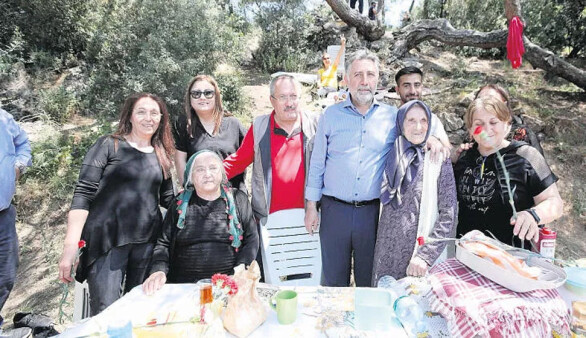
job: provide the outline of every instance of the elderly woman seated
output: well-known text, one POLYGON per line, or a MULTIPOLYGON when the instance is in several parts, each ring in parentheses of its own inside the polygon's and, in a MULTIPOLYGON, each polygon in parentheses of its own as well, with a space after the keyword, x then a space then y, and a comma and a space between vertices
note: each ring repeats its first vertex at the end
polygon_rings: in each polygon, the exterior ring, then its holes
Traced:
POLYGON ((216 273, 232 274, 234 267, 243 263, 249 265, 257 255, 259 240, 250 205, 246 194, 238 190, 229 188, 221 159, 218 155, 208 150, 203 150, 194 154, 187 163, 184 175, 184 190, 177 198, 177 202, 170 207, 164 221, 162 233, 158 239, 153 254, 151 274, 143 284, 143 289, 146 294, 152 294, 163 286, 168 281, 172 283, 191 283, 204 278, 209 278, 216 273))

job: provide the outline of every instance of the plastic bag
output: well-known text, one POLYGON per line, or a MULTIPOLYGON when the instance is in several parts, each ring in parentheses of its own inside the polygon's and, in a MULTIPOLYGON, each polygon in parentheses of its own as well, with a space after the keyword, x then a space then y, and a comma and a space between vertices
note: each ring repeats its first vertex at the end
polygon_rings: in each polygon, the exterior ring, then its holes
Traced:
POLYGON ((260 278, 260 269, 257 262, 254 260, 246 271, 243 263, 235 268, 234 279, 238 286, 238 291, 228 302, 224 315, 223 323, 226 330, 238 337, 246 337, 258 327, 263 324, 267 317, 267 310, 266 306, 259 296, 256 289, 260 278))

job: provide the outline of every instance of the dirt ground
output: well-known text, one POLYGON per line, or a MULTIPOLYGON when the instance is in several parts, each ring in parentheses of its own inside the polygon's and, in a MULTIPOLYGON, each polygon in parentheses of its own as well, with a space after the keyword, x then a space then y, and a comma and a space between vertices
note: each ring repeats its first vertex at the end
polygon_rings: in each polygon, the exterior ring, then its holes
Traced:
MULTIPOLYGON (((558 186, 565 204, 563 217, 552 225, 558 232, 557 257, 568 260, 586 257, 586 157, 586 143, 583 135, 586 125, 586 93, 566 83, 553 85, 543 80, 543 72, 531 69, 529 64, 514 72, 506 62, 473 58, 463 58, 440 49, 426 48, 415 57, 426 73, 425 85, 432 89, 423 99, 433 107, 435 113, 452 112, 461 100, 482 84, 488 82, 499 82, 510 88, 513 97, 517 99, 525 114, 541 121, 545 138, 542 143, 546 153, 546 159, 560 179, 558 186)), ((35 191, 21 185, 17 192, 18 215, 17 228, 20 240, 21 259, 16 284, 2 312, 8 324, 16 312, 30 311, 47 314, 57 321, 63 286, 57 280, 57 263, 61 252, 70 200, 63 197, 49 196, 43 191, 35 191)), ((244 92, 251 100, 251 111, 253 116, 269 113, 272 109, 270 104, 268 84, 271 76, 244 70, 245 85, 244 92)), ((43 137, 62 132, 62 127, 45 125, 37 123, 24 123, 25 128, 34 142, 43 137)), ((307 109, 319 111, 322 104, 311 102, 311 95, 304 95, 304 102, 307 109)), ((63 311, 70 316, 73 311, 73 287, 63 311)), ((76 124, 92 123, 80 118, 76 124)), ((71 323, 71 317, 65 318, 64 325, 71 323)), ((246 125, 252 121, 243 121, 246 125)))

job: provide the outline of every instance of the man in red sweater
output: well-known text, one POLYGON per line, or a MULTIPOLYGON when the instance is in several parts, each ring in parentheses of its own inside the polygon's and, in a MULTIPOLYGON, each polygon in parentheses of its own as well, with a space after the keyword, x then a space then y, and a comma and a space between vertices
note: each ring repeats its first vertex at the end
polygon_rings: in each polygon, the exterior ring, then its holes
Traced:
MULTIPOLYGON (((251 202, 254 215, 260 226, 264 225, 268 214, 281 210, 295 208, 304 208, 304 186, 310 158, 312 141, 316 129, 318 116, 305 113, 300 110, 301 85, 292 75, 281 75, 272 79, 270 86, 270 100, 274 110, 269 114, 256 117, 246 135, 239 149, 224 160, 224 166, 229 179, 243 172, 249 164, 253 164, 252 173, 251 202)), ((256 261, 261 262, 260 251, 256 261)))

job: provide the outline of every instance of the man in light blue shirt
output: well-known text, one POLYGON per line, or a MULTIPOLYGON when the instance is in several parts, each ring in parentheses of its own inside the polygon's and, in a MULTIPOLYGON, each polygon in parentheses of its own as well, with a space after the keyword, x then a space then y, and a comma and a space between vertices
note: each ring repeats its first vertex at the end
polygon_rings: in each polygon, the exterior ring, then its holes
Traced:
MULTIPOLYGON (((379 78, 379 60, 376 55, 366 50, 359 50, 347 59, 345 78, 350 94, 348 99, 327 108, 319 121, 315 137, 305 195, 306 201, 305 227, 310 234, 317 229, 318 223, 317 201, 321 201, 321 224, 319 233, 321 242, 323 274, 322 284, 328 286, 348 286, 350 281, 350 271, 352 255, 354 259, 354 278, 357 286, 371 286, 371 279, 379 211, 379 202, 385 161, 396 137, 395 127, 397 108, 375 100, 374 94, 379 78)), ((445 152, 442 144, 436 137, 430 137, 427 147, 433 152, 445 152)), ((445 134, 437 117, 432 116, 431 135, 438 135, 439 130, 445 134)))
MULTIPOLYGON (((31 165, 31 148, 26 134, 15 121, 12 116, 4 110, 0 109, 0 311, 5 303, 13 286, 18 265, 18 242, 15 225, 16 217, 15 207, 11 205, 11 201, 14 194, 17 180, 24 172, 27 167, 31 165)), ((0 315, 0 327, 3 322, 3 317, 0 315)))

